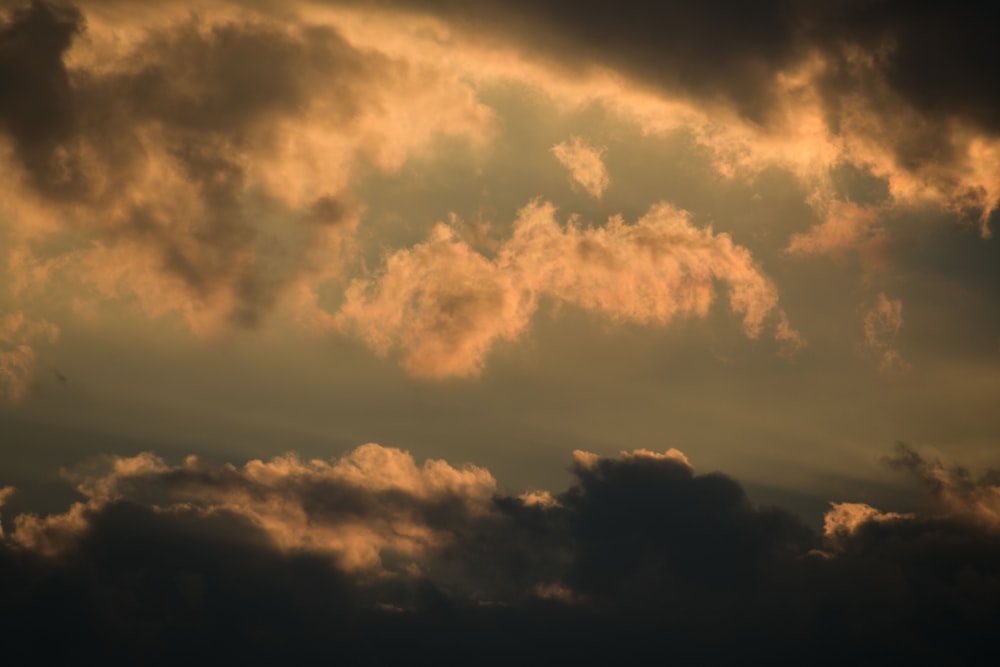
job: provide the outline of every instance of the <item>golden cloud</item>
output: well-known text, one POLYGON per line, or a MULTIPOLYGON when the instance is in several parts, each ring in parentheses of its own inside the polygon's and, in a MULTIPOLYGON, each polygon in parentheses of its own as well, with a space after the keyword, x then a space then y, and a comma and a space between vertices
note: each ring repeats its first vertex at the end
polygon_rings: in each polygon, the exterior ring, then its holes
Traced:
POLYGON ((600 199, 604 191, 608 187, 610 180, 603 159, 604 148, 596 148, 586 143, 578 137, 573 137, 567 142, 562 142, 552 147, 551 151, 560 163, 569 171, 572 181, 579 185, 589 194, 596 199, 600 199))
POLYGON ((491 259, 479 254, 445 225, 437 226, 428 241, 390 255, 380 274, 352 282, 334 322, 343 331, 358 333, 379 355, 399 348, 403 353, 402 367, 415 375, 432 378, 479 375, 491 347, 499 340, 515 340, 524 333, 543 296, 601 313, 615 320, 667 327, 677 317, 705 317, 714 299, 716 281, 727 284, 731 311, 742 316, 743 331, 750 339, 759 337, 769 316, 780 318, 775 336, 787 342, 798 336, 781 317, 776 288, 757 266, 750 253, 727 235, 693 227, 688 214, 667 204, 658 204, 632 226, 616 215, 601 227, 581 228, 573 218, 565 227, 556 222, 554 205, 536 200, 520 211, 511 236, 491 259))

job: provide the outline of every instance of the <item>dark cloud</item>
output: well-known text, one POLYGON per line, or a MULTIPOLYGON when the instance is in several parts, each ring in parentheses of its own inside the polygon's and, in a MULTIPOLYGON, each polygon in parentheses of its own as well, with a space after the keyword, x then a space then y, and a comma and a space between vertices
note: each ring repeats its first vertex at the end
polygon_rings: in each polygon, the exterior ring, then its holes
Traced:
POLYGON ((1000 535, 960 516, 884 515, 862 521, 829 544, 786 512, 753 506, 737 482, 719 473, 695 475, 683 460, 640 453, 616 459, 578 458, 573 487, 546 502, 496 495, 489 512, 476 514, 452 492, 431 499, 416 492, 366 495, 363 483, 299 484, 292 474, 279 485, 281 498, 292 505, 309 496, 309 514, 319 528, 337 516, 377 523, 398 512, 415 513, 450 532, 450 539, 418 557, 419 567, 391 568, 379 577, 344 568, 336 556, 319 549, 282 549, 270 531, 239 508, 203 505, 212 488, 225 496, 248 481, 231 467, 228 474, 146 470, 116 490, 130 497, 85 509, 85 529, 48 558, 19 543, 16 534, 0 548, 0 613, 8 638, 6 656, 61 659, 98 656, 126 662, 321 660, 380 665, 404 659, 441 664, 526 664, 636 662, 653 651, 682 662, 716 663, 769 658, 772 662, 875 663, 907 659, 919 663, 980 664, 989 653, 992 631, 1000 617, 1000 535), (148 503, 165 489, 186 489, 189 502, 155 507, 148 503))
MULTIPOLYGON (((818 90, 831 134, 861 133, 863 141, 887 147, 900 170, 939 180, 936 186, 946 190, 959 187, 960 176, 929 176, 932 172, 965 163, 969 137, 956 135, 956 125, 994 137, 1000 132, 1000 103, 995 82, 1000 72, 1000 56, 992 45, 994 29, 985 6, 967 2, 957 6, 921 0, 797 0, 678 2, 569 2, 565 0, 532 0, 429 3, 421 0, 386 0, 372 3, 432 12, 486 38, 512 40, 570 71, 585 71, 596 65, 613 69, 650 88, 696 99, 700 105, 724 104, 763 129, 780 128, 803 83, 818 90), (797 82, 790 94, 786 75, 797 82)), ((969 191, 954 193, 972 202, 964 216, 971 220, 993 205, 981 186, 960 186, 969 191)), ((854 166, 869 169, 863 157, 854 166)))
POLYGON ((578 465, 575 471, 580 483, 561 498, 571 515, 576 548, 575 561, 566 581, 587 596, 635 606, 670 607, 676 605, 679 592, 691 587, 693 600, 710 591, 737 599, 764 594, 775 568, 783 568, 815 545, 812 533, 785 511, 756 509, 738 483, 721 474, 695 475, 677 460, 640 457, 630 460, 603 459, 588 467, 578 465))
POLYGON ((635 0, 618 2, 543 0, 539 2, 507 2, 451 3, 442 11, 439 3, 412 2, 416 6, 436 8, 446 15, 467 15, 475 22, 491 26, 505 26, 528 44, 570 67, 605 65, 629 72, 649 84, 733 102, 746 114, 756 118, 767 108, 771 75, 798 55, 799 18, 786 0, 768 0, 752 3, 717 0, 698 3, 666 2, 652 3, 635 0))
POLYGON ((890 86, 921 112, 933 117, 969 119, 993 132, 1000 131, 1000 99, 995 86, 990 85, 1000 71, 1000 56, 991 45, 995 33, 987 6, 974 3, 960 3, 945 5, 927 0, 850 0, 837 2, 819 3, 812 27, 819 39, 833 45, 858 45, 879 56, 881 70, 890 86))
POLYGON ((63 59, 74 38, 83 28, 83 17, 77 9, 34 0, 30 5, 12 11, 0 25, 0 125, 12 139, 16 153, 31 175, 36 186, 44 188, 55 178, 55 154, 58 147, 71 138, 77 130, 76 112, 68 74, 63 59))
POLYGON ((264 534, 242 518, 223 513, 207 516, 184 510, 165 513, 127 503, 116 503, 92 515, 88 532, 58 560, 42 560, 27 552, 2 549, 4 653, 15 665, 29 660, 61 663, 100 657, 115 663, 172 664, 184 660, 203 664, 214 660, 259 662, 262 655, 281 655, 297 661, 321 656, 328 645, 331 659, 344 650, 354 626, 352 588, 323 558, 303 555, 285 556, 279 553, 264 534))
POLYGON ((709 98, 728 99, 749 117, 764 120, 770 106, 774 73, 794 65, 816 48, 832 59, 843 58, 845 48, 858 46, 878 59, 877 68, 891 88, 926 115, 967 118, 993 131, 1000 130, 1000 100, 992 83, 1000 70, 1000 57, 992 47, 993 33, 988 10, 978 4, 945 5, 927 0, 829 0, 822 2, 771 0, 750 3, 739 0, 713 0, 695 4, 680 2, 569 2, 561 0, 461 3, 429 3, 416 0, 399 4, 435 9, 446 15, 465 15, 492 26, 505 26, 536 47, 568 62, 599 63, 628 71, 652 84, 709 98))

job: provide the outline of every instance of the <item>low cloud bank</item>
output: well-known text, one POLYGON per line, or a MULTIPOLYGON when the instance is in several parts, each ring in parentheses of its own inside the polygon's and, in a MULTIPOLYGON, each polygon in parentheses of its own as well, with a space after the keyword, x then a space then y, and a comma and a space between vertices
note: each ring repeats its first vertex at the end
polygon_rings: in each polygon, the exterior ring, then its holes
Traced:
POLYGON ((1000 541, 995 514, 996 479, 945 467, 902 445, 888 462, 911 473, 930 490, 918 512, 900 515, 853 503, 834 504, 819 535, 785 510, 754 506, 739 483, 721 473, 697 474, 682 453, 636 450, 611 459, 578 451, 571 469, 576 481, 563 493, 504 494, 487 470, 432 460, 419 465, 406 452, 369 443, 333 461, 306 461, 290 456, 238 466, 210 464, 192 457, 175 467, 150 454, 112 459, 71 475, 84 498, 62 515, 10 517, 0 552, 1 616, 10 638, 4 651, 15 658, 58 659, 95 655, 126 661, 324 659, 366 664, 413 658, 441 663, 572 662, 634 661, 654 649, 682 661, 726 661, 750 657, 830 663, 862 654, 865 661, 900 659, 970 663, 983 658, 1000 613, 1000 541))

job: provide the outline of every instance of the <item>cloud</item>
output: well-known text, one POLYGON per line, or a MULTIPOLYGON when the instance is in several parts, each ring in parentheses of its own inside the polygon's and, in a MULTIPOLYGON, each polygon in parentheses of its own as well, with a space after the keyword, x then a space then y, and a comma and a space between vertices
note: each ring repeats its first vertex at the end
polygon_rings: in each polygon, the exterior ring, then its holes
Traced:
POLYGON ((391 172, 442 135, 461 136, 479 142, 490 133, 491 115, 460 82, 443 80, 433 71, 352 47, 335 29, 228 3, 214 3, 194 17, 175 2, 142 12, 127 12, 114 3, 84 5, 84 12, 38 1, 8 13, 0 37, 0 80, 13 92, 0 105, 0 160, 9 176, 0 197, 11 221, 10 260, 22 295, 60 280, 88 288, 102 298, 135 300, 150 317, 176 312, 197 332, 209 334, 230 325, 256 326, 266 314, 341 273, 361 211, 349 192, 353 172, 360 164, 391 172))
POLYGON ((113 662, 209 661, 235 659, 252 664, 265 656, 283 655, 297 661, 317 659, 322 645, 332 640, 341 651, 360 656, 360 646, 342 647, 340 641, 350 642, 356 609, 352 586, 322 558, 302 554, 286 555, 273 548, 266 537, 243 518, 224 512, 208 515, 178 508, 169 512, 127 503, 112 503, 91 517, 86 534, 60 559, 39 558, 30 551, 0 547, 4 604, 0 611, 5 627, 19 638, 8 647, 8 658, 19 663, 36 656, 60 662, 100 655, 113 662), (60 640, 45 639, 54 632, 60 640))
MULTIPOLYGON (((8 486, 4 486, 0 488, 0 508, 1 510, 10 497, 16 493, 16 488, 8 486)), ((4 536, 2 521, 0 521, 0 540, 3 540, 4 536)))
POLYGON ((516 278, 496 263, 477 253, 447 227, 438 224, 434 229, 429 240, 410 249, 397 251, 387 259, 384 272, 371 280, 355 280, 346 291, 344 303, 336 315, 341 327, 357 332, 373 350, 383 355, 398 346, 404 350, 403 367, 415 376, 433 378, 477 375, 481 370, 487 353, 496 340, 515 340, 526 327, 536 307, 531 293, 515 282, 516 278))
POLYGON ((37 353, 34 347, 34 341, 39 340, 53 344, 58 337, 59 328, 45 320, 31 320, 20 311, 0 315, 0 396, 11 402, 16 402, 25 397, 32 387, 37 359, 37 353))
POLYGON ((883 371, 904 370, 910 367, 895 347, 895 340, 904 323, 902 315, 902 303, 899 299, 891 300, 884 293, 880 293, 876 303, 865 313, 863 322, 866 343, 869 347, 880 355, 880 367, 883 371))
POLYGON ((966 469, 959 466, 947 468, 938 460, 928 460, 911 447, 903 443, 898 443, 893 454, 885 459, 886 463, 893 468, 907 473, 922 484, 930 496, 930 506, 928 510, 934 516, 968 520, 992 531, 1000 530, 1000 474, 991 469, 977 478, 966 469))
MULTIPOLYGON (((981 11, 968 8, 954 12, 901 2, 800 3, 777 0, 748 8, 728 0, 706 3, 695 9, 670 5, 653 9, 644 3, 629 1, 611 11, 601 3, 515 2, 426 3, 412 0, 394 0, 380 5, 439 20, 449 48, 462 48, 467 65, 493 77, 498 71, 536 84, 571 105, 599 101, 652 131, 685 128, 716 154, 720 171, 732 176, 739 170, 779 166, 829 190, 828 171, 846 163, 888 181, 894 205, 943 206, 964 222, 976 222, 988 236, 990 215, 1000 201, 1000 188, 993 177, 1000 158, 1000 123, 989 91, 996 65, 981 11), (574 91, 571 81, 587 82, 574 91)), ((428 51, 434 51, 433 40, 424 40, 428 51)))
POLYGON ((19 544, 45 554, 56 555, 70 549, 94 517, 115 501, 130 500, 209 514, 227 512, 247 520, 282 550, 319 553, 335 559, 342 569, 349 571, 381 572, 383 553, 394 552, 397 558, 419 558, 459 525, 440 525, 442 521, 458 521, 463 514, 473 517, 487 511, 497 483, 485 469, 467 466, 459 470, 442 461, 429 460, 418 468, 409 453, 369 443, 332 462, 316 460, 305 462, 292 455, 267 461, 252 460, 242 467, 211 465, 192 456, 173 468, 151 453, 107 459, 102 469, 81 471, 71 476, 86 499, 73 505, 67 513, 47 516, 22 515, 15 518, 15 540, 19 544))
POLYGON ((823 534, 828 543, 835 547, 841 547, 851 539, 861 527, 873 522, 883 522, 914 518, 914 515, 888 512, 882 512, 867 504, 846 502, 842 503, 831 503, 831 509, 824 516, 824 523, 823 534))
POLYGON ((589 194, 596 199, 600 199, 609 182, 609 177, 603 161, 603 154, 605 149, 592 147, 578 137, 572 137, 570 141, 557 144, 550 149, 559 162, 569 170, 571 179, 582 187, 589 194))
MULTIPOLYGON (((788 249, 799 254, 838 253, 857 247, 865 260, 885 258, 892 231, 874 218, 912 209, 941 208, 989 233, 989 216, 999 200, 1000 141, 970 82, 983 77, 977 47, 963 43, 938 62, 942 69, 964 67, 954 102, 929 102, 911 68, 934 20, 976 36, 980 28, 968 12, 936 17, 894 2, 877 11, 858 2, 810 8, 801 3, 769 2, 751 11, 722 2, 694 10, 627 5, 613 14, 591 2, 567 11, 562 2, 524 3, 520 14, 493 2, 429 4, 420 2, 342 3, 207 3, 193 16, 181 0, 138 9, 125 3, 91 0, 72 8, 36 1, 7 12, 1 35, 0 82, 19 93, 0 103, 0 162, 11 176, 0 188, 12 286, 23 303, 61 283, 94 300, 126 299, 150 317, 178 314, 198 334, 211 335, 234 325, 255 328, 277 309, 314 328, 353 326, 379 351, 400 348, 409 372, 425 376, 475 376, 495 343, 523 337, 538 294, 636 321, 650 320, 641 307, 626 315, 569 285, 515 286, 484 264, 466 267, 485 282, 453 302, 454 318, 429 304, 406 311, 430 316, 417 324, 427 335, 364 324, 375 296, 346 296, 363 311, 337 320, 320 306, 320 295, 347 283, 357 255, 357 234, 365 207, 356 187, 370 169, 392 174, 414 156, 428 156, 439 137, 454 136, 476 146, 496 137, 499 128, 483 93, 498 83, 519 82, 541 92, 554 110, 600 107, 652 134, 683 133, 705 150, 719 172, 729 178, 752 178, 773 166, 795 174, 823 223, 790 239, 788 249), (883 200, 863 203, 836 192, 834 171, 848 166, 886 185, 883 200)), ((574 137, 554 149, 588 193, 600 197, 606 183, 599 150, 574 137)), ((802 348, 803 337, 788 325, 778 325, 787 352, 802 348)), ((593 269, 577 273, 599 290, 593 269)), ((430 244, 444 254, 447 242, 430 244)))
MULTIPOLYGON (((524 334, 542 296, 604 314, 611 319, 665 327, 678 317, 706 316, 713 301, 716 281, 727 284, 731 311, 742 316, 743 330, 750 339, 759 337, 768 318, 780 315, 776 288, 760 270, 746 249, 733 243, 729 235, 693 226, 687 213, 662 202, 632 225, 615 216, 605 226, 584 228, 573 219, 563 227, 556 221, 554 205, 537 201, 520 210, 512 235, 491 259, 475 251, 444 225, 437 225, 428 241, 388 256, 383 270, 370 278, 353 281, 336 319, 340 329, 357 333, 380 355, 398 347, 403 353, 402 367, 421 378, 479 375, 491 346, 499 340, 515 340, 524 334)), ((784 321, 777 334, 785 341, 793 340, 797 334, 784 321)))
MULTIPOLYGON (((418 466, 404 451, 368 444, 336 460, 304 462, 292 456, 238 466, 210 465, 191 458, 173 467, 150 455, 111 459, 73 475, 87 499, 78 529, 53 550, 21 533, 72 514, 15 521, 15 530, 0 546, 0 579, 6 595, 1 619, 21 640, 8 647, 12 654, 105 654, 134 660, 188 654, 269 657, 281 654, 308 657, 332 651, 354 662, 434 655, 437 662, 456 665, 478 648, 496 647, 487 660, 510 661, 509 633, 532 637, 533 654, 546 663, 559 654, 590 665, 633 650, 637 657, 667 640, 678 654, 723 660, 758 651, 791 659, 822 647, 833 663, 854 655, 916 659, 925 654, 969 663, 984 654, 996 616, 1000 546, 994 525, 963 512, 884 513, 859 503, 837 503, 826 518, 826 552, 818 552, 822 538, 786 511, 753 505, 738 482, 720 473, 697 474, 681 452, 630 451, 612 458, 577 455, 572 486, 543 504, 505 495, 485 470, 430 461, 418 466), (383 565, 377 572, 340 557, 361 526, 381 539, 375 549, 383 565), (439 536, 414 552, 398 548, 416 534, 439 536), (58 632, 63 641, 38 643, 42 633, 58 632)), ((891 460, 893 465, 937 478, 937 465, 902 447, 891 460)))
POLYGON ((879 215, 877 211, 848 202, 835 201, 830 204, 823 222, 811 228, 808 232, 794 235, 790 240, 787 250, 792 253, 809 254, 839 254, 871 241, 873 236, 878 236, 879 215))

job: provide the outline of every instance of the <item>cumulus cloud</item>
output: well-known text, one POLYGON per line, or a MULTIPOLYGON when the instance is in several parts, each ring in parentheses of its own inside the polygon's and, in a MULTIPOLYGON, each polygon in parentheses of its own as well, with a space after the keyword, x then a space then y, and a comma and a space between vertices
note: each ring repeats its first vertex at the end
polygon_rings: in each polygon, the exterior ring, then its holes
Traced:
POLYGON ((578 137, 573 137, 567 142, 559 143, 552 147, 551 151, 557 159, 570 173, 571 179, 580 186, 589 194, 596 199, 600 199, 604 191, 608 186, 610 181, 603 160, 604 149, 591 146, 578 137))
POLYGON ((865 314, 863 320, 866 345, 880 355, 880 367, 882 371, 904 370, 910 366, 895 347, 895 341, 904 323, 902 315, 902 302, 898 299, 889 299, 884 293, 880 293, 876 302, 865 314))
MULTIPOLYGON (((504 494, 485 470, 430 460, 419 466, 405 452, 369 444, 332 461, 303 461, 292 456, 238 466, 209 464, 193 459, 171 466, 151 455, 110 459, 72 475, 87 498, 74 533, 64 533, 58 549, 32 538, 42 521, 54 528, 71 514, 15 519, 15 530, 0 545, 0 581, 4 586, 3 623, 19 632, 12 654, 104 654, 135 659, 181 655, 196 648, 209 656, 312 656, 335 649, 352 661, 434 655, 437 662, 459 664, 475 649, 494 645, 497 665, 510 660, 509 633, 532 637, 533 651, 544 663, 567 654, 580 664, 600 663, 632 650, 639 657, 667 639, 679 654, 724 661, 758 651, 794 659, 805 649, 825 650, 833 662, 862 654, 885 659, 917 659, 927 654, 973 663, 987 647, 996 618, 1000 546, 994 527, 966 512, 886 513, 858 503, 837 503, 826 517, 825 553, 817 550, 824 540, 787 511, 753 505, 738 482, 720 473, 697 474, 681 452, 636 450, 613 457, 575 455, 574 483, 562 493, 517 498, 504 494), (362 525, 382 562, 377 574, 342 555, 362 525), (59 632, 64 641, 35 643, 43 632, 59 632), (407 550, 416 535, 421 549, 407 550)), ((939 480, 938 467, 909 449, 898 449, 891 464, 939 480)))
POLYGON ((769 317, 777 317, 785 324, 776 333, 785 342, 797 337, 778 308, 777 290, 746 249, 735 244, 729 235, 691 225, 689 214, 662 202, 632 225, 615 216, 602 227, 582 227, 572 218, 565 227, 556 221, 554 205, 536 200, 521 210, 510 237, 491 259, 477 252, 444 225, 438 225, 428 241, 390 255, 382 271, 368 279, 356 280, 347 290, 345 302, 335 318, 342 329, 356 332, 381 355, 396 347, 403 352, 402 366, 415 375, 426 377, 468 376, 480 373, 487 353, 496 341, 517 339, 524 333, 543 296, 604 314, 614 320, 666 327, 677 317, 706 317, 715 297, 716 281, 727 285, 730 309, 742 317, 743 331, 749 338, 759 338, 769 317))

